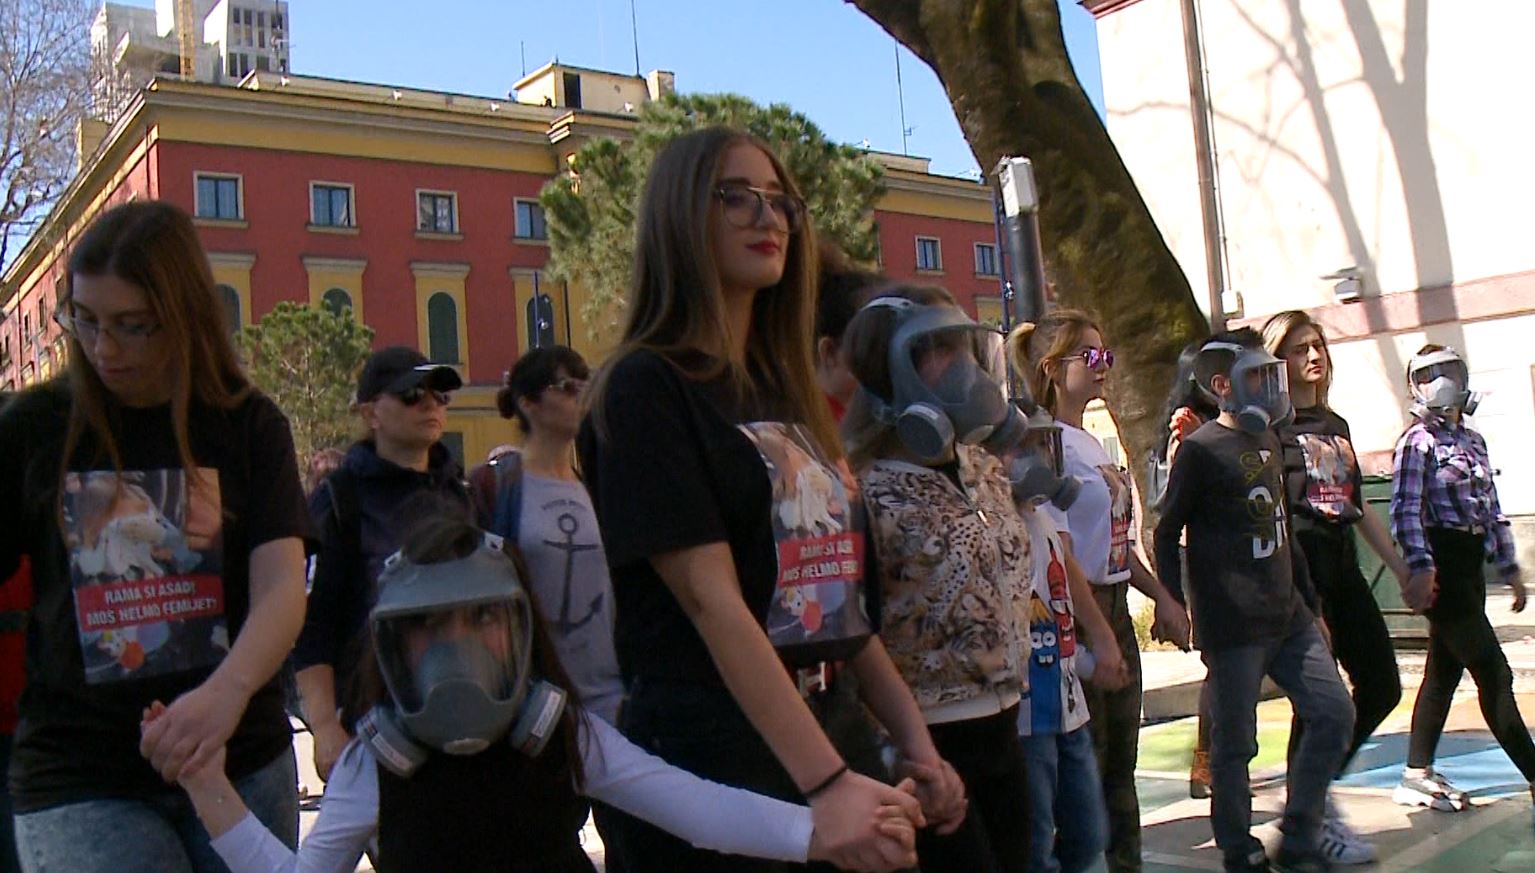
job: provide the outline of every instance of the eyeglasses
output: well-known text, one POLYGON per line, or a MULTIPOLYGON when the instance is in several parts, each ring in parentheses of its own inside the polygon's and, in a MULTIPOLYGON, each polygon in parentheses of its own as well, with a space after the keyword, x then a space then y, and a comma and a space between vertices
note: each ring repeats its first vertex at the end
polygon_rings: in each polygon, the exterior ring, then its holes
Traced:
POLYGON ((755 227, 759 224, 766 209, 771 209, 776 223, 792 234, 801 228, 806 207, 802 199, 786 192, 762 189, 749 186, 732 184, 719 186, 715 192, 723 207, 725 217, 732 226, 739 229, 747 229, 755 227))
POLYGON ((418 405, 430 394, 438 405, 445 407, 449 405, 451 398, 450 393, 442 391, 429 389, 418 386, 392 395, 404 405, 410 407, 418 405))
POLYGON ((125 348, 141 346, 162 327, 157 321, 149 320, 121 322, 113 325, 105 325, 94 319, 86 319, 66 313, 61 309, 54 312, 53 319, 60 328, 88 348, 95 346, 103 332, 120 346, 125 348))
POLYGON ((1081 359, 1090 370, 1105 369, 1111 369, 1115 362, 1115 354, 1113 350, 1108 348, 1102 348, 1088 347, 1077 353, 1064 356, 1061 360, 1081 359))
POLYGON ((579 396, 587 387, 587 380, 570 377, 565 377, 549 384, 546 388, 573 397, 579 396))

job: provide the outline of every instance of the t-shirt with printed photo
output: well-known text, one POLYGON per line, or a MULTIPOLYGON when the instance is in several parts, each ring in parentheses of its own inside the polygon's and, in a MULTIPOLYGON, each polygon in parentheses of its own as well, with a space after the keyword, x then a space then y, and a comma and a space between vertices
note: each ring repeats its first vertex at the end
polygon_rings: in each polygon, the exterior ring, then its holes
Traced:
MULTIPOLYGON (((139 753, 141 713, 154 700, 170 703, 205 680, 237 640, 250 609, 250 552, 266 542, 310 535, 288 421, 267 397, 254 392, 227 411, 193 404, 186 423, 196 470, 189 474, 181 464, 170 407, 132 408, 109 405, 108 420, 119 450, 120 470, 88 431, 66 466, 61 457, 71 400, 67 385, 51 383, 23 394, 0 414, 0 493, 21 497, 0 502, 0 578, 6 577, 24 555, 30 558, 36 599, 29 624, 28 677, 9 778, 17 809, 24 812, 91 798, 126 796, 144 797, 174 792, 139 753)), ((227 773, 236 780, 269 763, 290 746, 290 731, 275 677, 253 694, 228 745, 227 773)))

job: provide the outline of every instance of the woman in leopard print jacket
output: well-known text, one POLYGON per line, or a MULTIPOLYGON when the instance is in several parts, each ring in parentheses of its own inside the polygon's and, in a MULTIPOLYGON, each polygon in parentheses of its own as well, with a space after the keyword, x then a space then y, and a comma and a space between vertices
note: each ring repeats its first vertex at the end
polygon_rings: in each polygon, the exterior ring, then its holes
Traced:
MULTIPOLYGON (((852 368, 861 385, 843 423, 843 435, 870 513, 872 538, 884 603, 882 639, 916 699, 936 745, 964 778, 971 801, 970 814, 958 832, 945 838, 926 830, 918 835, 918 856, 923 871, 967 870, 1026 871, 1029 865, 1028 801, 1024 757, 1017 730, 1019 704, 1027 674, 1030 573, 1029 536, 1015 508, 1002 462, 976 445, 954 444, 941 461, 924 463, 905 449, 888 420, 894 393, 889 348, 903 310, 876 302, 860 311, 847 330, 852 368)), ((979 325, 963 325, 933 333, 913 346, 918 376, 934 386, 950 366, 974 365, 979 325)), ((880 298, 899 297, 921 306, 954 306, 953 297, 940 288, 895 287, 880 298)))

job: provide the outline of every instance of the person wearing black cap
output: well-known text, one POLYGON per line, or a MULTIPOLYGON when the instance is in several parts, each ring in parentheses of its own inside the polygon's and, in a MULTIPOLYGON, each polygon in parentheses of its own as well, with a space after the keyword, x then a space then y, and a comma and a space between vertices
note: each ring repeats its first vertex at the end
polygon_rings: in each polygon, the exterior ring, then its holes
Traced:
POLYGON ((292 655, 303 712, 314 737, 314 762, 317 774, 324 780, 349 738, 356 713, 350 712, 350 686, 359 655, 357 641, 375 597, 375 581, 386 557, 399 548, 401 534, 425 514, 444 511, 467 513, 468 501, 461 470, 441 441, 451 392, 463 386, 454 368, 433 363, 415 349, 394 345, 371 354, 359 376, 355 407, 368 433, 350 448, 344 461, 310 497, 310 513, 321 536, 304 625, 292 655))

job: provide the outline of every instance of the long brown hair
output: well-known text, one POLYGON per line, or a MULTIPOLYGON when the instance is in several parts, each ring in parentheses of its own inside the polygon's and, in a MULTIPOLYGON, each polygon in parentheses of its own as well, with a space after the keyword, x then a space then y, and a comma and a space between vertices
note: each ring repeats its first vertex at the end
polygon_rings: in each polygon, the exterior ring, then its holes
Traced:
MULTIPOLYGON (((81 237, 68 259, 66 280, 57 304, 63 311, 71 310, 74 278, 113 276, 140 288, 163 333, 173 432, 181 465, 189 473, 197 468, 187 428, 193 402, 215 409, 231 409, 244 400, 251 390, 231 342, 209 263, 189 216, 174 204, 154 200, 132 202, 114 207, 97 218, 81 237)), ((97 457, 109 457, 116 472, 122 472, 121 456, 108 414, 108 390, 88 360, 78 338, 68 337, 69 355, 70 414, 62 453, 59 498, 62 507, 63 481, 71 466, 71 457, 87 431, 95 438, 97 457)), ((187 477, 190 484, 200 481, 196 476, 187 477)))
MULTIPOLYGON (((897 312, 889 307, 864 305, 848 324, 844 337, 850 369, 862 388, 854 395, 842 422, 841 432, 851 465, 857 470, 879 459, 894 456, 901 448, 894 426, 881 421, 875 414, 871 394, 887 402, 893 399, 894 389, 890 366, 890 341, 895 331, 897 312)), ((900 298, 922 305, 958 305, 951 293, 939 286, 895 285, 876 294, 870 303, 885 298, 900 298)))
MULTIPOLYGON (((502 549, 512 561, 532 606, 533 666, 535 675, 567 692, 567 704, 560 717, 559 737, 573 783, 579 792, 585 782, 577 732, 585 716, 574 686, 560 661, 531 586, 527 565, 513 542, 505 541, 502 549)), ((484 533, 464 519, 461 513, 443 512, 422 516, 406 533, 401 550, 406 559, 415 564, 445 563, 466 557, 474 552, 483 541, 484 533)), ((375 706, 392 701, 375 652, 372 629, 369 621, 359 639, 356 680, 353 684, 351 705, 346 714, 348 731, 355 734, 355 720, 375 706)))
POLYGON ((1052 376, 1055 367, 1081 345, 1087 330, 1096 330, 1102 338, 1103 333, 1095 319, 1085 311, 1073 309, 1057 309, 1046 314, 1037 322, 1019 324, 1008 337, 1009 356, 1016 371, 1025 378, 1034 400, 1054 415, 1058 415, 1060 399, 1052 376))
POLYGON ((1324 329, 1302 310, 1289 310, 1272 315, 1262 327, 1261 334, 1264 348, 1271 354, 1288 362, 1284 350, 1292 335, 1301 328, 1310 327, 1315 330, 1321 343, 1326 361, 1323 377, 1316 387, 1317 404, 1325 408, 1328 404, 1328 394, 1333 374, 1333 364, 1327 338, 1324 329))
MULTIPOLYGON (((777 400, 790 417, 805 424, 831 459, 842 455, 830 411, 816 384, 813 356, 817 258, 816 233, 808 213, 788 241, 784 274, 778 283, 755 294, 745 363, 733 362, 729 355, 729 328, 718 269, 713 256, 711 221, 722 160, 728 149, 740 143, 756 147, 768 157, 785 191, 798 197, 796 183, 766 143, 740 130, 719 126, 700 129, 672 140, 655 155, 638 210, 633 279, 622 340, 609 360, 614 362, 643 349, 663 356, 697 380, 713 379, 728 371, 739 392, 777 400)), ((600 434, 605 434, 602 410, 610 366, 604 366, 593 384, 590 403, 600 434)))

